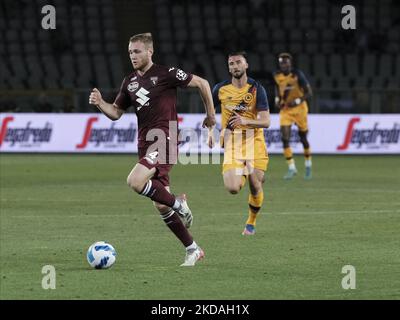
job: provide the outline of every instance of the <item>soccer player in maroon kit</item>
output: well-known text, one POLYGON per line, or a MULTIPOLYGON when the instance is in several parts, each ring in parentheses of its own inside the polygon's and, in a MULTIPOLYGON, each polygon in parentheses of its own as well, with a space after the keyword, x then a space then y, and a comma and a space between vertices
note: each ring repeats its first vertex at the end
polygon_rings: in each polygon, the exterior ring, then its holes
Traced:
MULTIPOLYGON (((118 120, 130 106, 134 107, 138 120, 138 150, 139 160, 128 176, 127 183, 136 193, 150 198, 160 213, 161 217, 170 229, 186 248, 185 262, 180 266, 192 266, 204 256, 204 252, 196 243, 187 229, 191 226, 193 219, 192 213, 187 204, 185 194, 176 197, 170 193, 168 174, 177 158, 177 113, 176 108, 177 88, 194 87, 198 89, 206 109, 206 117, 203 122, 203 127, 212 128, 216 122, 211 90, 208 81, 195 75, 189 74, 177 68, 158 65, 152 62, 153 42, 150 32, 131 36, 128 49, 134 71, 123 80, 120 90, 113 104, 104 101, 98 89, 94 88, 89 96, 89 103, 96 105, 110 120, 118 120), (159 139, 154 142, 154 135, 159 139)), ((211 135, 209 135, 209 144, 213 143, 211 135)))

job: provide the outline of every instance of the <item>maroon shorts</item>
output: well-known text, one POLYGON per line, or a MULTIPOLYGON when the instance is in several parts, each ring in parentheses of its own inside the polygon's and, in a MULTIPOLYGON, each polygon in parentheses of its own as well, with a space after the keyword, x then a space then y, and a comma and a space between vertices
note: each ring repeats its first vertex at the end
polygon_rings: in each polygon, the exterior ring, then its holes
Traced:
POLYGON ((174 163, 173 159, 170 159, 168 150, 164 153, 160 153, 156 150, 152 150, 152 149, 146 146, 147 147, 139 147, 138 149, 139 163, 143 165, 149 169, 156 168, 156 172, 153 178, 158 180, 165 186, 169 186, 169 172, 172 168, 176 161, 174 163))

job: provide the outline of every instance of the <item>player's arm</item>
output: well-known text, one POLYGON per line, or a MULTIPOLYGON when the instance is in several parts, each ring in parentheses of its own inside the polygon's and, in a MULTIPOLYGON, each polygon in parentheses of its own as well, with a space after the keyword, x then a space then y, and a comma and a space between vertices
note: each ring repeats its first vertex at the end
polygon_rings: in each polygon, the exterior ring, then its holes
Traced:
POLYGON ((297 106, 298 105, 312 97, 312 90, 310 84, 308 84, 304 86, 301 86, 303 90, 304 94, 303 96, 295 99, 290 104, 291 107, 297 106))
POLYGON ((296 73, 297 73, 299 85, 303 90, 304 94, 302 97, 297 98, 291 103, 290 107, 296 106, 307 100, 312 97, 312 91, 311 86, 309 82, 305 76, 304 73, 299 70, 298 69, 296 73))
POLYGON ((198 76, 194 75, 189 83, 187 87, 192 87, 198 89, 204 105, 206 112, 206 117, 203 122, 203 127, 208 127, 210 130, 216 123, 215 114, 215 110, 211 90, 208 81, 198 76))
POLYGON ((274 103, 275 101, 275 107, 278 109, 282 108, 281 107, 281 99, 279 95, 279 89, 277 84, 275 83, 274 89, 275 93, 275 98, 274 103))
POLYGON ((283 99, 280 95, 279 85, 275 77, 275 73, 273 77, 274 81, 274 89, 275 99, 274 97, 275 107, 278 109, 280 109, 284 107, 284 103, 283 99))
POLYGON ((313 94, 312 91, 310 84, 305 85, 307 86, 302 87, 304 91, 303 101, 308 99, 312 97, 313 94))
POLYGON ((105 115, 110 119, 114 121, 119 119, 122 115, 125 112, 115 104, 111 104, 104 101, 100 92, 97 88, 94 88, 91 93, 89 99, 89 103, 94 105, 105 115))
POLYGON ((229 123, 232 128, 238 127, 238 126, 242 125, 246 126, 250 128, 268 128, 270 125, 270 115, 269 110, 263 110, 257 112, 257 119, 250 119, 242 117, 234 111, 235 115, 230 119, 229 123))

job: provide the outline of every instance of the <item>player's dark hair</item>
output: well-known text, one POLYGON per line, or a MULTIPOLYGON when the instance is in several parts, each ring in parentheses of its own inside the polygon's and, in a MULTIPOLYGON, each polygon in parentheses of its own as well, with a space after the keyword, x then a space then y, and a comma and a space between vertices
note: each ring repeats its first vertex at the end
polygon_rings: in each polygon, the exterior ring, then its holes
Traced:
POLYGON ((281 53, 278 55, 278 59, 283 58, 287 58, 291 61, 293 62, 293 58, 291 54, 286 52, 282 53, 281 53))
POLYGON ((246 60, 247 62, 247 53, 244 51, 234 51, 236 52, 232 52, 228 54, 228 59, 232 56, 243 56, 246 60))
POLYGON ((139 41, 144 43, 146 47, 147 48, 151 47, 149 48, 153 49, 153 43, 152 34, 150 33, 141 33, 143 34, 138 34, 134 35, 130 38, 130 42, 137 42, 139 41))

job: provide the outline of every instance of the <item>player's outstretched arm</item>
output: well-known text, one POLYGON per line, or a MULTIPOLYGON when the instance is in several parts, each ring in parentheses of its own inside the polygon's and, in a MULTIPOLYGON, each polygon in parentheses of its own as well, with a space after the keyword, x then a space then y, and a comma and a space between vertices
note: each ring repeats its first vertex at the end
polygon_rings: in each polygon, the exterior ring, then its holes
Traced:
POLYGON ((258 111, 257 114, 257 119, 251 119, 245 118, 239 115, 238 113, 234 112, 235 115, 230 119, 229 124, 232 128, 235 128, 241 125, 245 125, 251 128, 268 128, 270 125, 270 115, 269 110, 264 110, 266 111, 258 111))
POLYGON ((100 92, 97 88, 94 88, 91 93, 89 97, 89 103, 94 105, 105 115, 110 119, 114 121, 119 119, 122 115, 124 111, 114 104, 111 104, 104 101, 100 92))
POLYGON ((195 75, 193 75, 193 79, 189 82, 188 87, 193 87, 198 88, 205 107, 206 113, 206 117, 203 122, 203 127, 208 127, 210 130, 216 123, 215 114, 215 110, 210 86, 207 80, 195 75))

